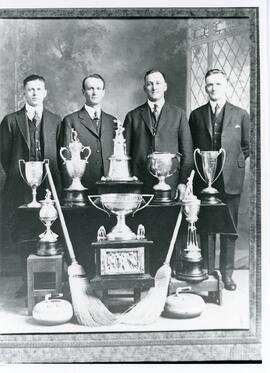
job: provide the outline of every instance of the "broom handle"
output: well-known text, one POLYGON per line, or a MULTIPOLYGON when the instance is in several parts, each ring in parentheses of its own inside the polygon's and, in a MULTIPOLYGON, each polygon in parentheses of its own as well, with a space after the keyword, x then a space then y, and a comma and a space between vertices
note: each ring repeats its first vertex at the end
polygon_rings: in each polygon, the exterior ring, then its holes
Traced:
POLYGON ((177 219, 173 233, 173 235, 170 242, 169 248, 165 261, 165 263, 169 265, 172 254, 177 237, 179 229, 181 224, 183 212, 183 206, 181 206, 177 219))
POLYGON ((67 247, 71 260, 72 263, 77 263, 77 262, 72 244, 70 238, 67 228, 66 224, 61 207, 58 196, 56 190, 51 173, 50 169, 48 164, 45 164, 46 171, 48 176, 49 182, 55 202, 57 210, 61 224, 65 240, 67 247))

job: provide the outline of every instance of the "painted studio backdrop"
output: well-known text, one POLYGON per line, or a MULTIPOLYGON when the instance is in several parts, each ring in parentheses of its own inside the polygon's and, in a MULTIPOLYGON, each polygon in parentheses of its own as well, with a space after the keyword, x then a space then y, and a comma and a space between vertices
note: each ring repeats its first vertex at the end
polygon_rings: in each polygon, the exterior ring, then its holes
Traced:
MULTIPOLYGON (((123 121, 126 113, 145 101, 143 89, 143 76, 148 69, 155 68, 162 70, 167 75, 168 90, 166 96, 168 101, 185 109, 188 117, 192 110, 206 102, 204 87, 204 75, 207 70, 215 67, 224 69, 230 79, 228 97, 229 101, 249 111, 250 71, 250 46, 248 20, 242 19, 141 19, 0 19, 0 120, 8 113, 18 109, 23 105, 22 82, 27 75, 34 73, 44 76, 47 81, 48 94, 46 104, 48 108, 62 117, 67 114, 79 109, 84 103, 84 98, 81 92, 81 80, 90 73, 100 73, 106 80, 106 94, 103 106, 104 110, 123 121)), ((236 261, 236 268, 247 268, 249 240, 248 233, 248 200, 249 168, 246 173, 245 190, 242 196, 240 212, 238 247, 236 261)), ((16 268, 16 255, 12 258, 12 249, 7 249, 9 238, 2 234, 1 240, 2 274, 8 268, 16 268), (15 261, 13 266, 9 265, 11 260, 15 261)), ((0 170, 0 187, 2 187, 5 174, 0 170)))

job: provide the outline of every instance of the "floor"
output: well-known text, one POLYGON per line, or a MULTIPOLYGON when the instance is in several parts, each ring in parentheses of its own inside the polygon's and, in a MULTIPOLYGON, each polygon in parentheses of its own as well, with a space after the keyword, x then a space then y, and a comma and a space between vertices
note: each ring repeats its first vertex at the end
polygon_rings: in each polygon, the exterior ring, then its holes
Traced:
POLYGON ((38 333, 85 332, 124 331, 145 331, 194 330, 249 329, 249 271, 245 269, 239 269, 234 272, 234 279, 237 284, 237 291, 231 292, 223 289, 223 302, 221 306, 213 303, 206 303, 205 309, 200 316, 189 319, 170 319, 160 316, 156 323, 146 326, 131 326, 122 324, 118 324, 107 327, 96 327, 92 328, 79 325, 75 319, 66 324, 55 326, 45 326, 37 324, 32 317, 27 315, 27 300, 25 297, 19 298, 15 297, 16 290, 21 286, 21 278, 13 276, 0 276, 0 334, 21 333, 38 333))

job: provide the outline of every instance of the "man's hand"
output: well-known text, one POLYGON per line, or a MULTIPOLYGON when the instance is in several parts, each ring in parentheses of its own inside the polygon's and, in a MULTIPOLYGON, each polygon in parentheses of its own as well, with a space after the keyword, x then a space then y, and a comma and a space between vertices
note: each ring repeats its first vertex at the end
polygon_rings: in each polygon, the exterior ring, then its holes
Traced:
POLYGON ((184 200, 183 199, 185 195, 186 189, 186 185, 184 184, 178 184, 176 192, 176 199, 180 200, 184 200))

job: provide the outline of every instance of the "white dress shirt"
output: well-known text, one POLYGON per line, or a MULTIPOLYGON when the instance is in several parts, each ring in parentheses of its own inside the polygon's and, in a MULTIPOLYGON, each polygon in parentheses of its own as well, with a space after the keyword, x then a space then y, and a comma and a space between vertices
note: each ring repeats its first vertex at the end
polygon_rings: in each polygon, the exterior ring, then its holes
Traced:
POLYGON ((25 105, 26 111, 28 118, 32 121, 35 115, 36 112, 38 116, 40 117, 38 118, 42 118, 43 110, 43 105, 38 106, 34 107, 26 103, 25 105))
POLYGON ((101 113, 101 107, 102 106, 98 105, 94 108, 90 106, 85 104, 84 106, 86 111, 87 111, 89 115, 92 120, 95 118, 95 112, 98 118, 99 119, 100 119, 101 113))
POLYGON ((162 107, 164 106, 165 100, 164 98, 161 99, 155 102, 153 102, 149 100, 148 99, 148 104, 150 108, 151 112, 155 111, 154 110, 154 105, 158 106, 157 107, 158 114, 160 114, 162 107))

